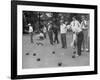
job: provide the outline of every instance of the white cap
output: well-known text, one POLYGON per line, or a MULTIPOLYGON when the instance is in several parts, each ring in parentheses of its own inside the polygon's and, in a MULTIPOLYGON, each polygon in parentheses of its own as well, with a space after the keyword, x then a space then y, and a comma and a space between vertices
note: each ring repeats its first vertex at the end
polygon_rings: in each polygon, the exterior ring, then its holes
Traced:
POLYGON ((28 26, 32 25, 30 24, 29 22, 28 26))

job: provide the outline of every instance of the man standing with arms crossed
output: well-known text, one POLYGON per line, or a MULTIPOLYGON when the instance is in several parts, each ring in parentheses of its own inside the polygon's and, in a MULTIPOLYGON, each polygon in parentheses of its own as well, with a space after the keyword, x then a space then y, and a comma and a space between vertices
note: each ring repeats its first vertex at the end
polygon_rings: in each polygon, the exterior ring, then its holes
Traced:
POLYGON ((83 32, 84 38, 83 37, 83 42, 82 47, 83 45, 82 51, 88 51, 88 21, 86 21, 85 16, 80 17, 82 18, 81 27, 83 32))

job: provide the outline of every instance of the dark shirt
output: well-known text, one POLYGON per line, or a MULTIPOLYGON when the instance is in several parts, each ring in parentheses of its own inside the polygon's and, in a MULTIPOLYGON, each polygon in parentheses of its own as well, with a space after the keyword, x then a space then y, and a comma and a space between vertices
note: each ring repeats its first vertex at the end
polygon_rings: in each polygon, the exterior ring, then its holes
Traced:
POLYGON ((53 31, 54 33, 58 32, 58 28, 55 24, 53 27, 53 31))

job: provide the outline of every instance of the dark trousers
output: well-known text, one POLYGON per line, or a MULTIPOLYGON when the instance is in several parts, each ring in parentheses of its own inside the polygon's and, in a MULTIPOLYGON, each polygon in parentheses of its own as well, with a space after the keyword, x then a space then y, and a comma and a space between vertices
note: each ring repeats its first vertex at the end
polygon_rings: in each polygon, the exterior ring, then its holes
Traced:
POLYGON ((46 33, 42 33, 44 34, 44 38, 46 38, 46 33))
POLYGON ((33 43, 33 32, 31 32, 30 35, 30 42, 33 43))
POLYGON ((83 40, 83 36, 84 38, 83 33, 82 31, 78 33, 77 36, 77 53, 80 57, 81 53, 81 48, 83 40))
POLYGON ((66 34, 64 33, 65 34, 61 34, 61 36, 62 48, 67 48, 66 38, 66 34))
POLYGON ((50 42, 50 44, 54 45, 53 44, 53 32, 51 31, 49 31, 48 34, 50 42))
POLYGON ((58 31, 54 32, 54 42, 55 42, 59 43, 58 36, 58 32, 56 32, 58 31))

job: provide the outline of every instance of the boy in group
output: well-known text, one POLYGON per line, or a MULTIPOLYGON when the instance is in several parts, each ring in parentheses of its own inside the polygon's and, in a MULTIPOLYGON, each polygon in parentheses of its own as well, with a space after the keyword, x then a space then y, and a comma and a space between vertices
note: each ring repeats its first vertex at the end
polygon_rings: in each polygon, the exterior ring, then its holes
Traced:
POLYGON ((53 22, 49 21, 48 26, 48 34, 51 46, 52 44, 53 46, 53 28, 52 23, 53 22))
POLYGON ((45 25, 44 24, 43 31, 44 37, 46 40, 46 34, 47 30, 45 25))
POLYGON ((42 31, 39 31, 39 34, 36 35, 36 38, 39 40, 44 40, 44 35, 42 31))
POLYGON ((61 20, 60 23, 60 30, 61 38, 62 48, 67 48, 66 37, 66 24, 64 24, 64 20, 61 20))
POLYGON ((56 43, 59 44, 58 35, 58 27, 56 23, 54 23, 53 26, 54 38, 54 43, 58 42, 56 43))

